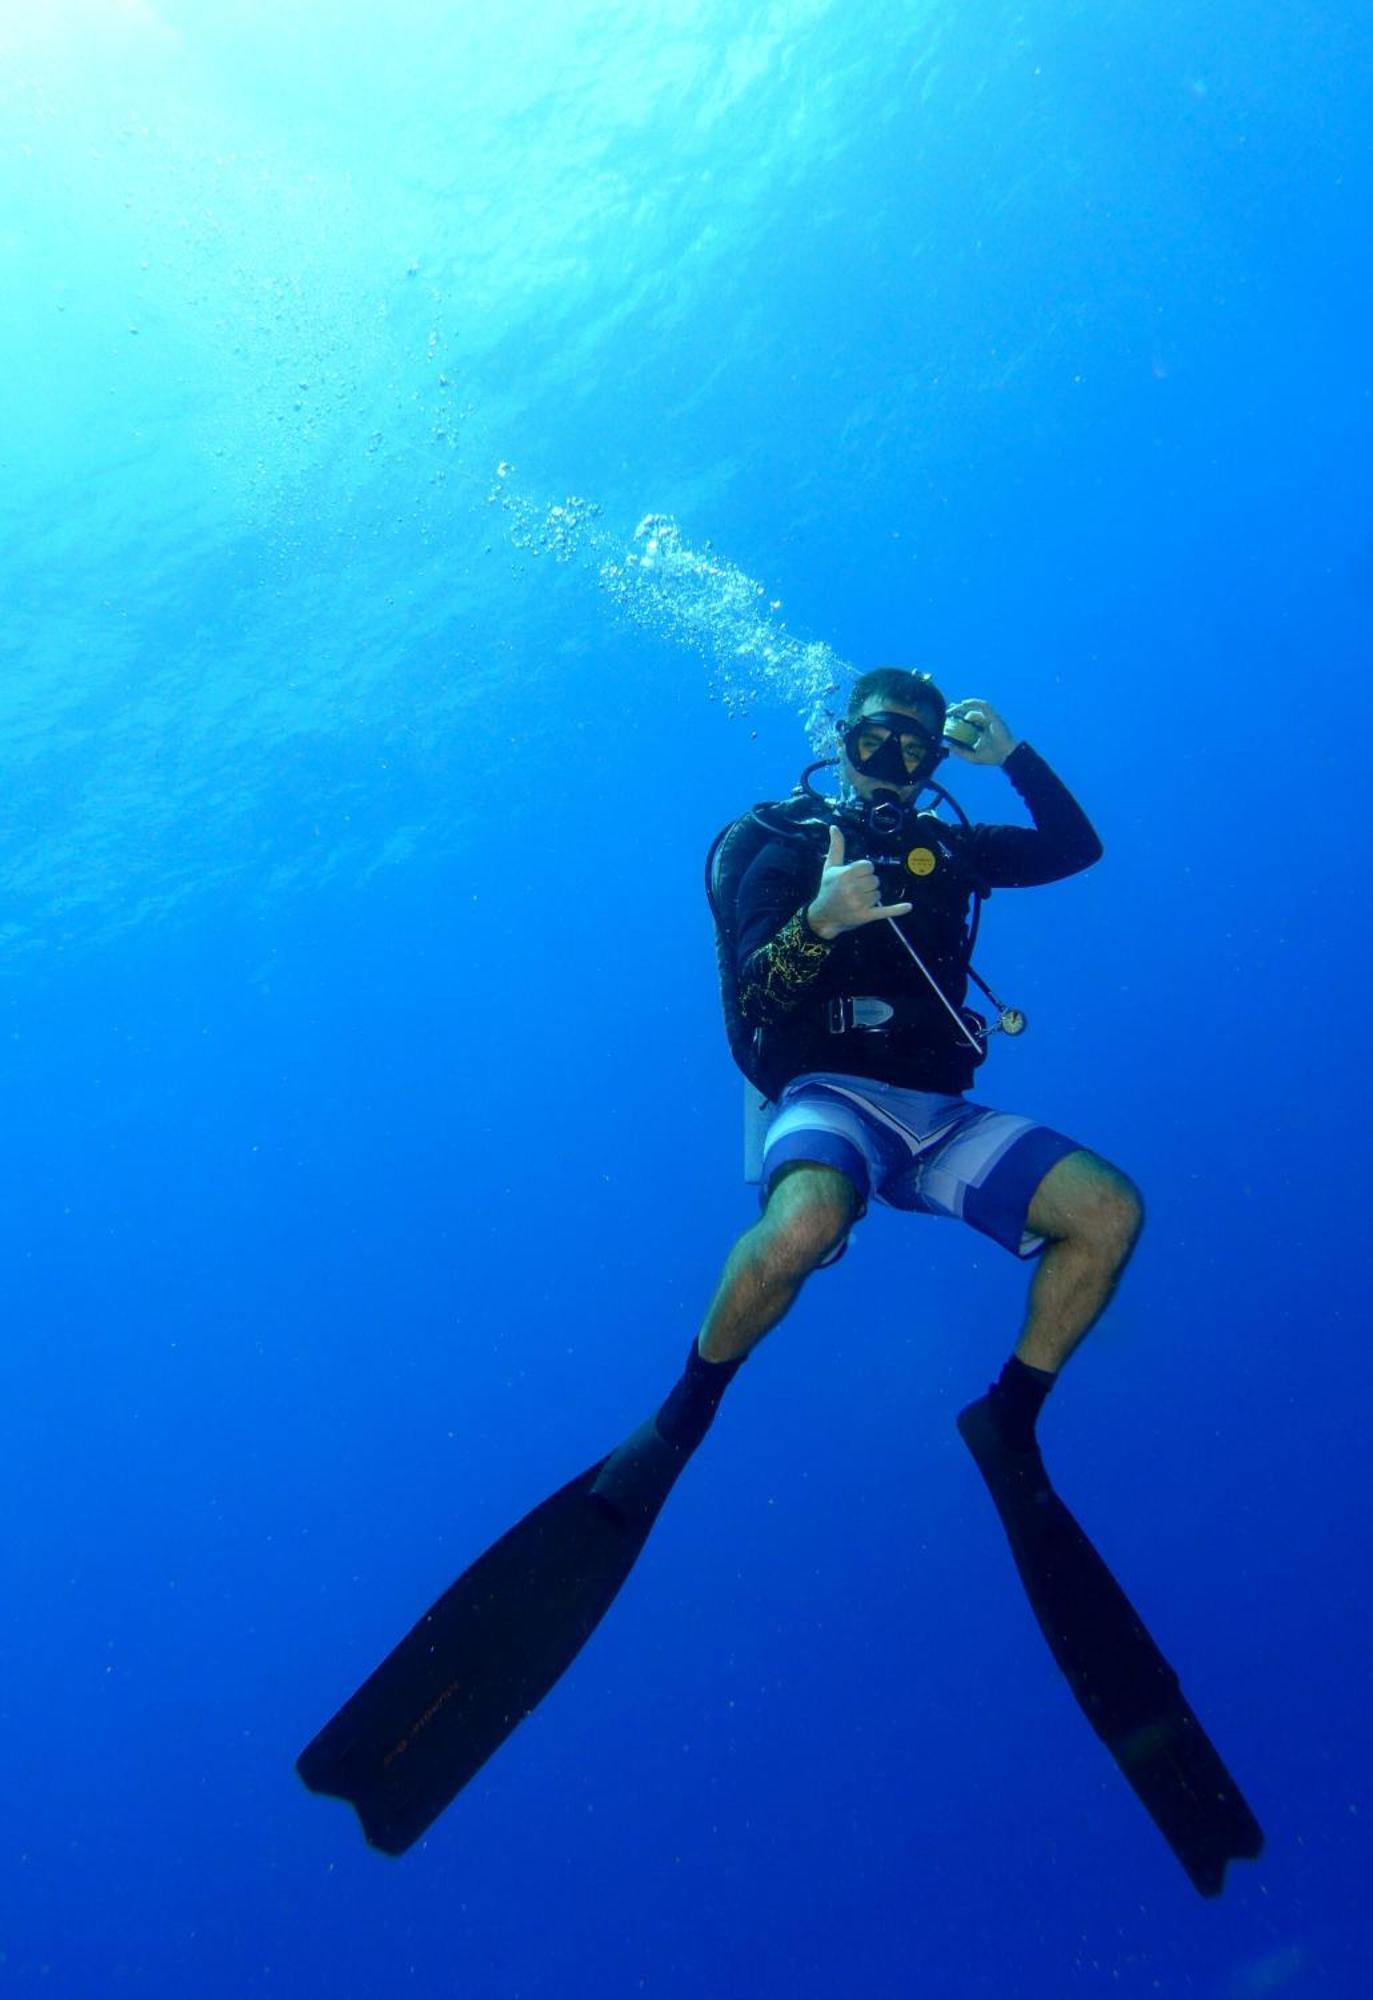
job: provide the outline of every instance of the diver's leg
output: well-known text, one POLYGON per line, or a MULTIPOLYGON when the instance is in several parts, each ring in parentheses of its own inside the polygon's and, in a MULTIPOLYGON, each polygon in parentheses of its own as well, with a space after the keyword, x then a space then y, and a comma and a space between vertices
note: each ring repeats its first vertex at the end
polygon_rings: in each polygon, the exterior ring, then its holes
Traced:
POLYGON ((630 1521, 656 1511, 683 1465, 704 1439, 726 1390, 753 1347, 786 1312, 806 1278, 843 1239, 859 1212, 862 1200, 850 1181, 836 1169, 809 1163, 791 1163, 773 1181, 763 1216, 733 1249, 698 1340, 690 1347, 684 1371, 660 1409, 605 1460, 591 1492, 614 1513, 630 1521))
POLYGON ((715 1364, 741 1360, 788 1311, 805 1280, 844 1239, 857 1216, 861 1200, 851 1181, 836 1169, 821 1164, 795 1163, 784 1169, 773 1183, 763 1215, 733 1248, 697 1341, 701 1358, 715 1364))
POLYGON ((1103 1312, 1130 1257, 1143 1224, 1143 1205, 1137 1190, 1123 1174, 1089 1151, 1077 1150, 1058 1161, 1039 1184, 1028 1210, 1027 1229, 1047 1240, 1031 1285, 1027 1317, 1015 1353, 1022 1364, 1050 1374, 1057 1373, 1103 1312))
MULTIPOLYGON (((1027 1233, 1046 1239, 1031 1286, 1026 1321, 1014 1352, 982 1404, 1007 1447, 1025 1453, 1034 1446, 1036 1421, 1063 1365, 1103 1312, 1129 1259, 1142 1226, 1143 1206, 1137 1191, 1123 1175, 1089 1151, 1077 1149, 1061 1158, 1045 1175, 1032 1197, 1026 1219, 1027 1233)), ((966 1439, 972 1409, 959 1418, 966 1439)))

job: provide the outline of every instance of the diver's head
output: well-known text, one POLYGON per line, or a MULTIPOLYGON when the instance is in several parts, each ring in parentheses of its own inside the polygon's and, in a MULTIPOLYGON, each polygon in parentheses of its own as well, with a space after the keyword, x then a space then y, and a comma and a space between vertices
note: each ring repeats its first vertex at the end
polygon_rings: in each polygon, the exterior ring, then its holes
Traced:
POLYGON ((931 778, 944 753, 941 742, 946 710, 945 700, 929 675, 895 667, 879 667, 861 676, 854 684, 844 722, 840 726, 840 771, 845 788, 866 803, 883 794, 905 807, 931 778))

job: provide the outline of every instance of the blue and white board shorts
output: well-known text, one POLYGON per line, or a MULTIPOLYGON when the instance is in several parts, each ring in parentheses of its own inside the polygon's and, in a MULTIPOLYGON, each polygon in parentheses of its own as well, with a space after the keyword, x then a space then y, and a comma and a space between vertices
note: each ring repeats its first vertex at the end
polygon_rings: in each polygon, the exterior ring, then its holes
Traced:
POLYGON ((803 1162, 834 1167, 853 1183, 864 1209, 872 1197, 893 1208, 962 1220, 1023 1259, 1037 1255, 1045 1243, 1026 1229, 1029 1206, 1042 1179, 1061 1158, 1080 1149, 1079 1142, 1027 1118, 992 1110, 963 1098, 903 1089, 874 1079, 835 1073, 810 1073, 794 1080, 782 1093, 764 1141, 760 1179, 764 1198, 782 1167, 803 1162))

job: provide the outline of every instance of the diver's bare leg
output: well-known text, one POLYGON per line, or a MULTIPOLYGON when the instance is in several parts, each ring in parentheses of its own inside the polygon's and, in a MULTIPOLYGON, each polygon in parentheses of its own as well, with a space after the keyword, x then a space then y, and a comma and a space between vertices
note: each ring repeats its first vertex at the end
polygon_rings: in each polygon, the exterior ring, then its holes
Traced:
POLYGON ((1124 1175, 1094 1154, 1081 1149, 1058 1161, 1040 1184, 1028 1209, 1027 1228, 1048 1240, 1031 1284, 1027 1317, 1015 1354, 1027 1366, 1051 1373, 1058 1371, 1104 1311, 1137 1242, 1144 1218, 1140 1194, 1124 1175))
POLYGON ((684 1463, 704 1439, 728 1385, 749 1352, 786 1313, 808 1275, 844 1237, 858 1212, 859 1199, 849 1180, 832 1168, 801 1162, 785 1169, 774 1183, 762 1218, 735 1245, 683 1374, 659 1410, 605 1460, 591 1488, 595 1497, 626 1522, 652 1518, 684 1463))
POLYGON ((788 1311, 805 1280, 846 1235, 858 1212, 858 1197, 850 1181, 835 1169, 817 1164, 800 1164, 785 1171, 775 1182, 762 1218, 734 1246, 698 1338, 698 1351, 707 1362, 741 1360, 788 1311))

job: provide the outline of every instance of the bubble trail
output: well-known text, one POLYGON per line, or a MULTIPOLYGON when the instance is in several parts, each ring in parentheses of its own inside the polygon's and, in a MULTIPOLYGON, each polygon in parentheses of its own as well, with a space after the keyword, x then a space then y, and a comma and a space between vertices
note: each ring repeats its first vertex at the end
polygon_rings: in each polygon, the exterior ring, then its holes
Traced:
POLYGON ((602 526, 600 505, 574 495, 546 508, 530 503, 513 488, 514 466, 502 460, 489 499, 506 513, 511 541, 519 549, 564 563, 579 561, 594 571, 596 582, 626 621, 657 639, 689 649, 705 662, 728 713, 742 717, 761 699, 776 699, 795 712, 818 755, 832 742, 836 696, 855 670, 824 641, 803 641, 790 634, 780 616, 781 602, 768 597, 764 585, 706 545, 688 544, 672 516, 654 513, 640 520, 627 550, 602 526))

